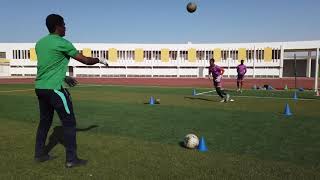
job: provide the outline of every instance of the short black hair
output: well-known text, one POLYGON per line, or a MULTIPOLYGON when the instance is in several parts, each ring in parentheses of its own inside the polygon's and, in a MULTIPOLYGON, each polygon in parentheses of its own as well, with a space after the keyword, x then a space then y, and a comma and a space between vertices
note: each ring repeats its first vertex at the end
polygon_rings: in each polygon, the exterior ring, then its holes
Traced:
POLYGON ((216 59, 212 58, 209 60, 215 62, 215 60, 216 59))
POLYGON ((244 60, 242 58, 241 63, 244 63, 244 60))
POLYGON ((46 21, 46 25, 48 29, 49 32, 51 33, 55 32, 57 24, 58 25, 63 25, 64 21, 63 17, 57 14, 51 14, 47 16, 46 21))

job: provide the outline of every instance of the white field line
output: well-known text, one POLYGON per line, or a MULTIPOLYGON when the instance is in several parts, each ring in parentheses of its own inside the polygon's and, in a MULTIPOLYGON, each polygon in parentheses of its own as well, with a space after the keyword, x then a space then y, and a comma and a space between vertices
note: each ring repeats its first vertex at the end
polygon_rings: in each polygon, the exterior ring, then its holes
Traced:
POLYGON ((204 92, 198 93, 196 93, 196 95, 200 95, 210 93, 215 91, 213 90, 204 92))
MULTIPOLYGON (((115 86, 116 87, 153 87, 164 88, 168 88, 168 87, 160 86, 138 86, 114 85, 105 85, 91 84, 88 84, 84 85, 79 85, 75 87, 109 87, 107 86, 111 87, 115 86)), ((252 96, 233 96, 231 97, 244 98, 248 98, 265 99, 276 99, 289 100, 293 100, 293 98, 272 97, 270 97, 252 96)), ((0 91, 0 93, 4 93, 19 92, 34 91, 34 89, 23 89, 19 90, 12 90, 0 91)), ((215 91, 213 90, 204 92, 198 93, 196 93, 196 97, 197 95, 206 96, 219 96, 217 95, 211 94, 213 95, 207 94, 215 91)), ((310 101, 317 100, 319 99, 312 99, 298 98, 297 100, 310 101)), ((169 87, 170 88, 180 88, 178 87, 169 87)), ((180 87, 182 88, 187 88, 185 87, 180 87)))
MULTIPOLYGON (((253 96, 230 96, 232 99, 232 97, 241 98, 248 98, 263 99, 274 99, 289 100, 294 100, 293 98, 289 98, 275 97, 269 97, 253 96)), ((310 101, 319 100, 317 99, 311 99, 299 98, 296 100, 302 101, 300 100, 305 101, 310 101)), ((207 94, 203 94, 199 96, 219 96, 217 95, 211 94, 213 95, 207 94)))
MULTIPOLYGON (((182 87, 176 86, 177 87, 169 86, 158 86, 144 85, 146 86, 142 85, 120 85, 104 84, 80 84, 75 87, 128 87, 149 88, 149 87, 154 88, 173 88, 180 89, 178 88, 185 89, 191 89, 196 87, 190 87, 180 86, 182 87)), ((203 88, 201 89, 208 89, 210 88, 203 88)))

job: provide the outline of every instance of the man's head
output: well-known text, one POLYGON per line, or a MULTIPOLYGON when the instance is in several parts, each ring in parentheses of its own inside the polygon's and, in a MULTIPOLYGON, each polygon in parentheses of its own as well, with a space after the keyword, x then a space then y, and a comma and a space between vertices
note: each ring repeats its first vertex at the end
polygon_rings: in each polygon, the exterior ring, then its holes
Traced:
POLYGON ((241 64, 244 64, 244 60, 241 60, 241 64))
POLYGON ((211 58, 210 61, 210 66, 213 66, 215 62, 215 59, 211 58))
POLYGON ((55 14, 51 14, 47 16, 46 21, 46 25, 48 29, 49 32, 52 33, 57 34, 62 37, 65 36, 65 32, 66 30, 64 20, 62 16, 55 14))

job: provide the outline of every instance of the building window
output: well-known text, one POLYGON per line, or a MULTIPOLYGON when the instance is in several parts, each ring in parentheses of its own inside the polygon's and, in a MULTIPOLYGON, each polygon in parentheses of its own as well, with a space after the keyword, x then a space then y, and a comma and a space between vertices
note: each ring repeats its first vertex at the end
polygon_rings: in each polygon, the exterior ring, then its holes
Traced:
POLYGON ((30 59, 30 50, 28 50, 27 53, 27 59, 30 59))
POLYGON ((120 51, 117 51, 117 59, 120 59, 120 51))
POLYGON ((125 51, 121 50, 117 51, 117 56, 119 60, 124 60, 125 58, 125 51))
POLYGON ((221 52, 221 56, 222 60, 227 60, 228 56, 228 51, 224 50, 222 51, 221 52))
POLYGON ((238 60, 238 50, 231 50, 230 53, 230 58, 233 60, 238 60))
POLYGON ((122 52, 123 54, 123 60, 130 60, 134 59, 134 56, 132 56, 132 52, 130 51, 124 51, 122 52))
POLYGON ((25 59, 31 59, 27 57, 29 56, 27 55, 28 53, 27 54, 28 50, 24 50, 24 53, 25 57, 24 55, 25 59))
POLYGON ((205 58, 205 51, 197 51, 196 54, 196 59, 199 60, 204 60, 205 58))
POLYGON ((0 58, 5 59, 6 57, 6 52, 0 52, 0 58))
POLYGON ((206 53, 206 58, 204 59, 208 60, 214 57, 213 53, 214 55, 214 52, 212 51, 206 51, 205 55, 206 53))
POLYGON ((135 52, 133 51, 126 51, 126 59, 131 60, 133 60, 135 57, 135 52))
POLYGON ((250 60, 254 59, 254 50, 247 50, 246 52, 246 56, 248 60, 250 60))
POLYGON ((254 58, 254 50, 246 50, 246 62, 250 63, 253 62, 254 58))
POLYGON ((92 57, 97 58, 99 58, 100 57, 99 52, 98 50, 93 50, 91 51, 92 57))
POLYGON ((188 60, 188 51, 180 51, 180 59, 183 60, 188 60))
POLYGON ((161 51, 152 51, 152 59, 155 60, 160 60, 161 58, 161 51))
POLYGON ((257 62, 262 62, 262 61, 264 58, 264 50, 256 50, 256 56, 257 62))
POLYGON ((169 51, 169 60, 177 60, 177 56, 178 52, 176 51, 169 51))
POLYGON ((280 57, 281 51, 279 50, 272 50, 272 59, 280 59, 280 57))
POLYGON ((106 59, 108 59, 108 51, 102 50, 100 52, 100 57, 106 59))
POLYGON ((152 51, 144 51, 144 60, 151 60, 152 59, 151 52, 152 51))

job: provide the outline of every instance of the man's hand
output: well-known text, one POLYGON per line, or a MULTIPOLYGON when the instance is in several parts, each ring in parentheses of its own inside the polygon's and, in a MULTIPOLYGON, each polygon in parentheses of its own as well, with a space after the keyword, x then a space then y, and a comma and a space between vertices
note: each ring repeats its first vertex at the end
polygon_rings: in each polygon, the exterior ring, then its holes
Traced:
POLYGON ((217 83, 221 82, 222 75, 220 75, 215 78, 215 82, 219 82, 217 83))
POLYGON ((75 78, 68 76, 66 76, 64 80, 66 84, 68 84, 69 87, 73 87, 77 85, 78 83, 75 78))
POLYGON ((99 63, 103 64, 108 67, 109 66, 107 60, 107 59, 100 58, 99 61, 99 63))

